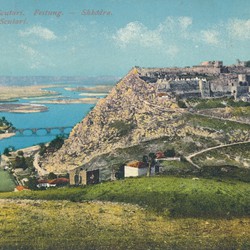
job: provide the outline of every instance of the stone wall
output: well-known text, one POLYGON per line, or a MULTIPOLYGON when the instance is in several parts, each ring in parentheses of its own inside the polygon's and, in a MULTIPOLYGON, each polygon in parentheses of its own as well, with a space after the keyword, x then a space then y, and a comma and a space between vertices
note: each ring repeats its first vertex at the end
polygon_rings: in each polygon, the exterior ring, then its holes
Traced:
POLYGON ((236 87, 232 87, 232 96, 233 94, 235 98, 238 98, 248 92, 249 92, 249 86, 234 86, 236 87))
POLYGON ((195 97, 203 97, 201 98, 228 96, 234 95, 238 97, 249 92, 248 88, 236 88, 240 86, 248 86, 250 83, 250 68, 239 66, 223 66, 222 62, 218 61, 219 62, 207 62, 203 65, 181 68, 139 68, 138 71, 140 78, 149 83, 156 83, 158 93, 162 93, 167 92, 172 93, 182 98, 195 97))
POLYGON ((141 78, 145 77, 152 78, 163 78, 169 74, 180 75, 184 73, 191 74, 197 74, 195 73, 202 74, 219 74, 222 72, 222 68, 218 67, 208 66, 193 66, 195 67, 175 68, 140 68, 139 67, 138 72, 141 78))
POLYGON ((201 96, 202 98, 206 98, 211 96, 211 87, 209 82, 201 80, 199 80, 199 87, 201 94, 201 96))

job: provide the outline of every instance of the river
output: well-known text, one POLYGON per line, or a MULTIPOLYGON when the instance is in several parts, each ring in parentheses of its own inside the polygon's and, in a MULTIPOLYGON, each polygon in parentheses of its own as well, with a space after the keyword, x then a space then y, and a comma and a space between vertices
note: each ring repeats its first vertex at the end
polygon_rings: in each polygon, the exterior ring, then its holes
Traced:
MULTIPOLYGON (((48 112, 32 113, 23 114, 2 112, 1 111, 0 116, 3 116, 9 121, 17 128, 31 128, 62 127, 73 126, 82 120, 88 113, 93 106, 94 108, 94 104, 45 104, 48 108, 48 112)), ((59 133, 59 131, 51 131, 54 132, 50 135, 46 134, 47 133, 44 130, 38 131, 38 135, 32 135, 32 134, 24 136, 20 135, 17 135, 7 139, 0 140, 0 152, 2 153, 5 147, 13 146, 16 149, 20 149, 26 147, 32 146, 44 142, 48 142, 55 138, 56 134, 54 133, 59 133)), ((89 96, 80 96, 81 92, 77 92, 69 91, 64 89, 65 86, 57 86, 59 87, 50 88, 48 89, 60 93, 63 99, 68 98, 72 99, 75 98, 83 98, 89 96)), ((20 99, 17 103, 36 103, 34 102, 45 99, 33 98, 31 99, 20 99)), ((71 129, 68 129, 64 132, 69 133, 71 129)), ((71 85, 69 87, 76 87, 71 85)))

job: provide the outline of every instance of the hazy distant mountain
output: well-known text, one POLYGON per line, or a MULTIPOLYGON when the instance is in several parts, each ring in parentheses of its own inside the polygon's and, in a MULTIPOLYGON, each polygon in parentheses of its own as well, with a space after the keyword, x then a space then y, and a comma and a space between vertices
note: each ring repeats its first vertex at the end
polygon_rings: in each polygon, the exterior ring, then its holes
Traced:
POLYGON ((73 76, 0 76, 0 85, 37 85, 41 84, 62 83, 62 84, 66 83, 87 84, 115 84, 120 78, 121 77, 111 76, 103 76, 93 77, 73 76))

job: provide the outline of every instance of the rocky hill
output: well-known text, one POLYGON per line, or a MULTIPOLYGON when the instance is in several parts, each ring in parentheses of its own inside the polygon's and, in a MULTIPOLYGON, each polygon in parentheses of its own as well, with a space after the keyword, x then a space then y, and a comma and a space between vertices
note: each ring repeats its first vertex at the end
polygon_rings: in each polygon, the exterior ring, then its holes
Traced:
POLYGON ((119 150, 138 147, 138 145, 146 145, 136 157, 141 157, 147 147, 148 152, 153 148, 155 150, 163 149, 174 142, 179 153, 193 152, 199 149, 232 141, 236 141, 239 137, 239 130, 242 134, 241 141, 249 137, 249 131, 233 125, 228 131, 223 130, 224 122, 217 121, 216 126, 208 122, 201 121, 193 114, 184 109, 178 109, 177 100, 171 96, 160 96, 157 91, 157 84, 144 81, 140 76, 138 69, 133 68, 111 91, 105 99, 101 99, 90 113, 78 124, 73 129, 69 137, 61 148, 57 152, 45 155, 41 162, 42 167, 49 171, 58 172, 64 172, 78 167, 89 168, 107 168, 109 163, 106 157, 112 155, 119 156, 119 152, 123 155, 122 160, 126 162, 130 158, 130 154, 125 154, 119 150), (155 141, 159 140, 165 138, 157 146, 155 141))
MULTIPOLYGON (((42 165, 49 171, 54 171, 69 170, 82 165, 87 162, 92 158, 97 155, 110 152, 116 148, 126 147, 137 144, 141 141, 158 135, 163 128, 158 126, 153 114, 157 115, 157 105, 167 108, 174 108, 178 106, 170 101, 160 102, 155 96, 155 90, 154 86, 147 83, 140 79, 135 69, 133 69, 117 84, 106 98, 99 101, 93 110, 78 124, 74 128, 62 148, 57 152, 52 155, 47 156, 43 161, 42 165), (151 104, 156 106, 152 109, 151 104)), ((173 114, 167 115, 172 124, 179 116, 178 112, 173 114)), ((165 115, 162 119, 162 121, 166 120, 165 115)), ((158 115, 161 114, 159 109, 158 115)))

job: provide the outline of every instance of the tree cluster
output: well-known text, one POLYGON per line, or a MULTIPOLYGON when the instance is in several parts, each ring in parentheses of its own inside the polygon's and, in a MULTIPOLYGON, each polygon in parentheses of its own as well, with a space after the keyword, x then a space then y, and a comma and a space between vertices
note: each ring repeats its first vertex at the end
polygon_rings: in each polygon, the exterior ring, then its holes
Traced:
POLYGON ((65 137, 62 135, 57 135, 56 138, 51 141, 47 147, 44 143, 39 144, 40 146, 39 156, 40 155, 42 156, 47 153, 52 153, 56 151, 61 148, 64 143, 65 137))

